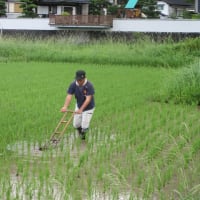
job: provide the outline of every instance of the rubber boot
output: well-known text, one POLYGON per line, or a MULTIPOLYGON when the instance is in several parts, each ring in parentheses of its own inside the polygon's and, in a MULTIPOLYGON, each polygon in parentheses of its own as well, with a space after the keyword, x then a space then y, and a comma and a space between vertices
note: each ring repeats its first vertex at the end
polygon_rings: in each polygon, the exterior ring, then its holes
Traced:
POLYGON ((88 129, 82 129, 81 135, 81 139, 84 140, 86 139, 86 133, 88 129))
POLYGON ((77 129, 80 136, 82 133, 82 127, 80 127, 78 128, 77 129))
POLYGON ((87 133, 83 132, 81 134, 81 139, 84 140, 85 140, 86 136, 86 134, 87 133))

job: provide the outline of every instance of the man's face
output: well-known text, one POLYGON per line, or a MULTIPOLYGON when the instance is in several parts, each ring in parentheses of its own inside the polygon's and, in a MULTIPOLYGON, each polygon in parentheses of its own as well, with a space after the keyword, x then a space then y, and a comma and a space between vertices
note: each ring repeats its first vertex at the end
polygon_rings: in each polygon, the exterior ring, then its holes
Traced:
POLYGON ((77 80, 77 81, 80 87, 81 86, 84 84, 85 80, 86 79, 79 79, 81 80, 77 80))

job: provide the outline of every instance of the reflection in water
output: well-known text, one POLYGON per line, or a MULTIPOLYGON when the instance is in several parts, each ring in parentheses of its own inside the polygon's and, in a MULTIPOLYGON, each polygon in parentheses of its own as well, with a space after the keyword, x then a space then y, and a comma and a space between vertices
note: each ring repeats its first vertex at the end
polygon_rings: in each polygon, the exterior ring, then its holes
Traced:
MULTIPOLYGON (((46 185, 41 185, 37 178, 30 178, 30 180, 26 180, 26 182, 24 182, 22 178, 12 175, 10 177, 10 187, 11 193, 10 195, 11 199, 15 199, 15 198, 23 200, 31 199, 32 200, 44 199, 44 200, 48 199, 59 200, 69 200, 73 200, 72 196, 66 194, 66 190, 64 186, 60 183, 57 181, 53 179, 49 181, 46 185), (41 192, 41 187, 44 192, 41 192)), ((84 200, 107 200, 114 199, 114 198, 111 194, 100 192, 97 190, 93 189, 93 191, 91 195, 92 196, 88 198, 86 197, 81 199, 84 200)), ((130 194, 128 193, 123 193, 119 194, 117 199, 120 200, 126 200, 130 199, 130 194)), ((137 198, 135 195, 134 200, 142 200, 142 198, 137 198)))

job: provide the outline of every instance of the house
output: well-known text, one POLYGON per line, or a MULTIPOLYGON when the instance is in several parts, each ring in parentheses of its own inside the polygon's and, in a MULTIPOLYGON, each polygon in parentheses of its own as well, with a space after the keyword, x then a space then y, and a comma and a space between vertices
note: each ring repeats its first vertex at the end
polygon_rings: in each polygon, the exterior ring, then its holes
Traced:
MULTIPOLYGON (((88 15, 89 9, 89 1, 91 0, 38 0, 37 3, 38 6, 37 7, 36 13, 37 13, 39 17, 48 17, 50 13, 51 14, 55 14, 59 15, 63 14, 78 15, 88 15)), ((6 16, 9 18, 16 18, 22 16, 22 10, 19 5, 23 3, 19 1, 21 0, 7 0, 6 3, 6 16)))
POLYGON ((38 0, 37 14, 42 17, 49 16, 49 14, 55 14, 59 15, 63 14, 76 15, 88 15, 89 7, 89 0, 65 0, 67 1, 59 0, 38 0))
POLYGON ((184 11, 194 9, 194 5, 193 4, 188 2, 185 0, 163 0, 161 1, 157 1, 157 10, 159 10, 160 11, 162 16, 173 17, 182 17, 184 11))
POLYGON ((9 18, 16 18, 22 15, 21 12, 22 14, 22 8, 20 8, 20 4, 21 4, 20 0, 7 0, 6 3, 6 16, 9 18))
MULTIPOLYGON (((89 9, 89 4, 90 0, 38 0, 37 3, 38 6, 36 11, 39 17, 47 17, 51 14, 54 14, 59 15, 69 13, 67 14, 74 15, 88 15, 89 9)), ((192 9, 196 11, 196 12, 200 12, 200 0, 195 0, 195 8, 193 4, 187 2, 187 0, 158 0, 157 3, 158 9, 161 13, 162 16, 166 16, 169 17, 173 16, 177 17, 182 16, 183 12, 186 10, 190 10, 192 9)), ((6 0, 6 14, 8 18, 16 18, 22 15, 22 9, 20 8, 20 4, 21 4, 20 0, 6 0)), ((111 0, 108 2, 112 2, 111 0)), ((117 0, 113 1, 114 2, 117 0)))

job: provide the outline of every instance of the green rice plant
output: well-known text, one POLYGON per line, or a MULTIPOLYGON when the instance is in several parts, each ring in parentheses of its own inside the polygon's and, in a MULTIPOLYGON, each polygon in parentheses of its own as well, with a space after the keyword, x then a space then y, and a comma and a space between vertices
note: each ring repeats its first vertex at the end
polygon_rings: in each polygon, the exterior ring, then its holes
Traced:
MULTIPOLYGON (((95 192, 105 197, 126 199, 131 190, 132 196, 140 198, 176 199, 177 195, 173 191, 178 190, 183 197, 187 197, 184 189, 191 193, 189 197, 195 198, 198 194, 199 170, 199 143, 198 137, 200 112, 192 105, 153 102, 151 98, 156 92, 163 90, 163 80, 180 69, 151 68, 149 65, 145 66, 139 64, 135 66, 131 56, 135 56, 141 52, 140 59, 144 58, 145 50, 147 54, 146 60, 153 56, 152 48, 156 51, 154 55, 162 56, 163 48, 169 45, 167 51, 181 44, 167 44, 163 46, 159 44, 148 44, 143 48, 138 45, 136 54, 134 44, 129 45, 119 44, 94 44, 83 45, 71 44, 67 47, 62 46, 64 55, 66 48, 72 49, 72 55, 69 55, 70 59, 79 58, 75 63, 52 62, 54 55, 52 49, 56 49, 57 42, 48 41, 47 44, 40 44, 36 40, 31 60, 40 57, 36 55, 37 47, 39 52, 45 50, 49 56, 53 57, 48 62, 16 62, 0 63, 0 107, 1 111, 0 120, 0 167, 0 184, 1 196, 12 199, 14 192, 10 175, 17 174, 20 181, 17 187, 18 198, 20 199, 20 191, 25 191, 27 199, 36 196, 37 199, 56 199, 50 194, 63 193, 63 199, 92 199, 95 192), (71 125, 66 132, 61 145, 56 149, 50 149, 37 154, 38 145, 49 139, 51 134, 62 115, 60 108, 64 100, 69 82, 73 80, 75 71, 81 68, 85 69, 89 79, 94 82, 96 92, 95 96, 96 108, 86 142, 80 141, 71 125), (100 63, 101 57, 107 62, 111 56, 113 61, 106 64, 93 64, 95 57, 90 64, 83 64, 90 59, 89 51, 93 57, 105 52, 96 59, 100 63), (122 55, 125 51, 129 60, 120 57, 120 50, 122 55), (76 63, 86 55, 84 62, 76 63), (118 46, 122 50, 116 49, 117 58, 114 57, 115 50, 118 46), (106 56, 106 50, 112 45, 111 48, 106 56), (120 65, 112 65, 119 61, 120 65), (132 65, 121 64, 131 62, 132 65), (31 149, 35 147, 36 153, 31 149)), ((30 41, 26 41, 27 48, 34 44, 30 41)), ((150 63, 158 64, 159 62, 151 59, 150 63)), ((10 44, 13 49, 11 40, 6 45, 10 44)), ((13 51, 13 56, 19 52, 13 51)), ((74 109, 74 105, 71 105, 70 109, 74 109)), ((173 52, 169 52, 170 57, 173 52)))
POLYGON ((149 199, 147 198, 151 197, 151 195, 154 191, 154 176, 152 175, 153 176, 148 176, 148 178, 146 180, 146 185, 144 189, 144 191, 143 198, 145 199, 149 199))
POLYGON ((194 154, 198 152, 199 152, 200 148, 200 139, 198 138, 193 142, 192 147, 192 154, 194 154))

